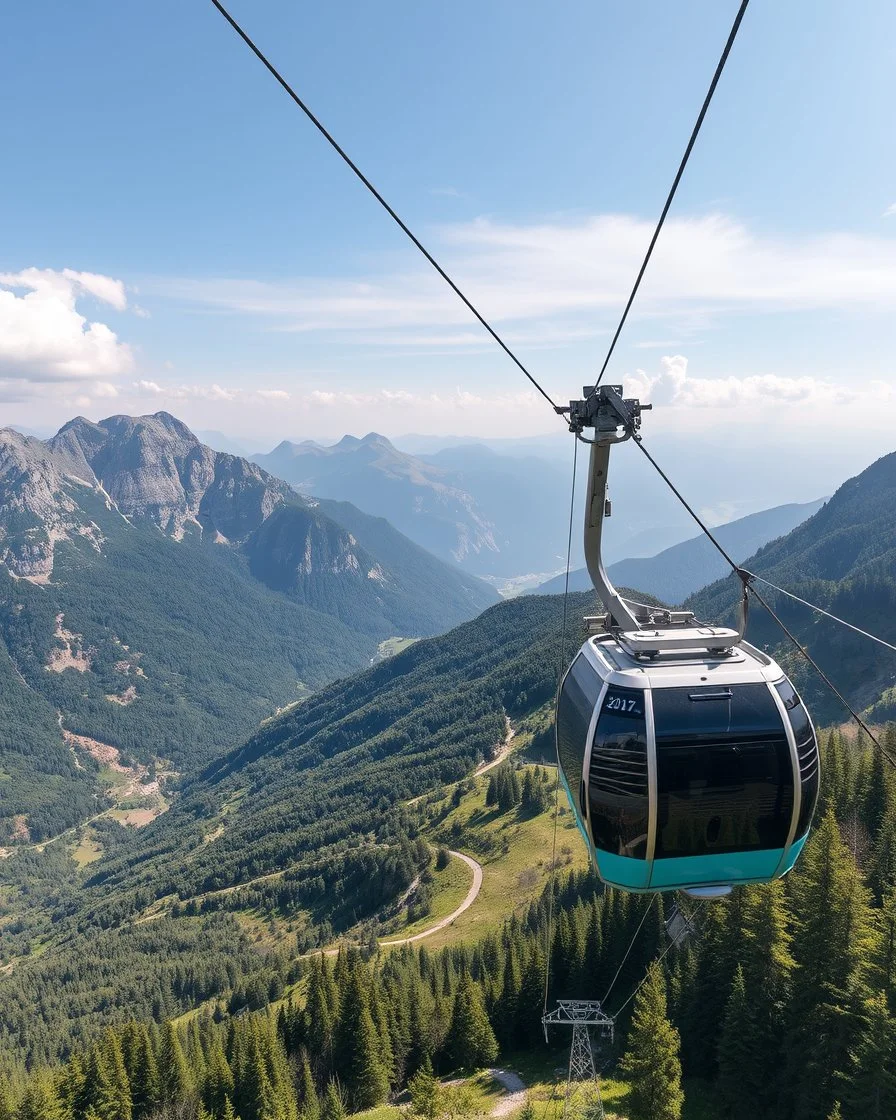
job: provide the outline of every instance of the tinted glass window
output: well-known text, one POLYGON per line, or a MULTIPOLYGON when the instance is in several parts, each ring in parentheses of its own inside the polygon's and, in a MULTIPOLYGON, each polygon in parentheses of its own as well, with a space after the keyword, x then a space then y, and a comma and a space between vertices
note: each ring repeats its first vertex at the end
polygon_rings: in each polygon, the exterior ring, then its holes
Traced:
POLYGON ((820 775, 819 770, 819 756, 816 738, 806 709, 789 680, 785 680, 774 686, 785 706, 794 734, 799 763, 802 799, 795 837, 802 837, 808 829, 818 800, 820 775))
POLYGON ((579 811, 584 815, 584 804, 582 799, 583 771, 588 732, 602 683, 585 656, 579 653, 564 680, 559 699, 557 715, 557 749, 559 762, 579 811))
POLYGON ((649 803, 646 724, 643 691, 611 687, 606 692, 596 728, 589 770, 589 791, 592 833, 595 844, 599 849, 620 855, 643 859, 646 855, 649 803))
POLYGON ((656 858, 783 848, 789 832, 793 803, 793 773, 786 735, 777 706, 765 683, 725 687, 709 686, 653 690, 653 704, 657 744, 658 808, 656 858))

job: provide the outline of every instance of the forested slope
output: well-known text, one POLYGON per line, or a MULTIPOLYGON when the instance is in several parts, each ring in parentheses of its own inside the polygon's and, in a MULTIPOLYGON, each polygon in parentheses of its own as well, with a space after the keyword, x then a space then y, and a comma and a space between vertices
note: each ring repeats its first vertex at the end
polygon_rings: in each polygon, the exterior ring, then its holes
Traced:
MULTIPOLYGON (((896 454, 890 454, 844 484, 816 514, 782 538, 762 548, 745 562, 745 568, 857 625, 896 644, 896 454)), ((817 615, 758 583, 757 588, 830 676, 851 703, 869 711, 873 719, 891 718, 896 711, 896 654, 817 615)), ((778 652, 796 675, 817 719, 824 721, 844 718, 843 708, 793 650, 771 618, 759 605, 751 611, 749 638, 778 652)), ((690 598, 685 604, 705 620, 721 619, 729 614, 738 594, 738 581, 733 576, 715 583, 690 598)))
POLYGON ((0 681, 0 846, 44 841, 109 805, 108 790, 130 769, 130 784, 151 792, 161 771, 189 772, 246 738, 263 718, 332 679, 370 663, 381 641, 392 636, 426 636, 450 628, 497 600, 488 586, 443 564, 386 525, 377 526, 346 504, 339 509, 361 537, 252 463, 205 448, 177 419, 163 413, 148 418, 114 417, 97 425, 78 418, 47 443, 7 430, 0 434, 0 681))
MULTIPOLYGON (((90 962, 103 957, 112 943, 131 945, 130 925, 151 918, 158 937, 170 939, 168 959, 177 959, 178 923, 221 903, 208 896, 283 871, 277 892, 279 911, 296 924, 306 946, 351 926, 405 890, 427 856, 405 802, 463 777, 505 741, 505 712, 515 719, 533 711, 552 697, 556 682, 560 600, 534 597, 502 603, 445 636, 422 641, 366 672, 324 688, 291 711, 269 721, 241 747, 225 755, 187 783, 171 810, 138 832, 118 836, 81 880, 66 877, 61 845, 15 857, 0 862, 0 921, 7 915, 2 946, 3 959, 14 964, 11 975, 0 979, 0 998, 28 1020, 27 1007, 51 999, 62 960, 77 958, 84 978, 78 1013, 68 1013, 66 1032, 82 1030, 80 1023, 120 1014, 124 1006, 150 1007, 157 994, 150 984, 137 1000, 130 984, 94 989, 90 962)), ((575 596, 569 604, 574 616, 590 607, 590 596, 575 596)), ((38 1022, 20 1029, 47 1037, 38 1022)), ((169 990, 167 1006, 184 998, 169 990)))

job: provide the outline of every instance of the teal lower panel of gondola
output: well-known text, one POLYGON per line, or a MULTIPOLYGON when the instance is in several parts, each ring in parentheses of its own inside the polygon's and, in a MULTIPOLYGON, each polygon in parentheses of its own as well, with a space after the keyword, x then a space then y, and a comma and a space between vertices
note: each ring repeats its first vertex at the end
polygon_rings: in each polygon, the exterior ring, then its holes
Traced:
POLYGON ((649 883, 651 864, 645 860, 615 855, 601 850, 593 849, 599 875, 603 881, 609 885, 632 891, 645 891, 649 889, 649 883))
POLYGON ((782 864, 785 849, 768 849, 756 851, 714 854, 677 858, 662 858, 654 860, 649 885, 652 890, 669 890, 683 887, 768 881, 776 877, 782 864))
POLYGON ((615 855, 601 850, 594 850, 594 856, 600 876, 609 885, 636 892, 662 891, 701 886, 766 882, 791 871, 808 837, 804 836, 792 844, 789 849, 774 849, 740 853, 713 854, 689 857, 658 859, 653 862, 615 855))

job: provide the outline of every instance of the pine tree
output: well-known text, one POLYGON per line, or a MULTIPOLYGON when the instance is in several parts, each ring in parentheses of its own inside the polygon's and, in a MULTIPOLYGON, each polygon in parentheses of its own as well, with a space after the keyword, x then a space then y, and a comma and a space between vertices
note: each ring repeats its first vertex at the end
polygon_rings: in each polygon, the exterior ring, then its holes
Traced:
POLYGON ((867 785, 864 792, 863 819, 874 841, 877 837, 891 801, 890 792, 890 776, 882 752, 876 748, 872 751, 867 785))
POLYGON ((302 1059, 302 1066, 299 1081, 299 1089, 302 1120, 320 1120, 320 1105, 307 1052, 303 1050, 302 1059))
POLYGON ((789 918, 784 883, 780 880, 764 886, 745 888, 744 942, 742 952, 744 981, 749 1005, 749 1017, 752 1025, 740 1072, 742 1093, 760 1110, 773 1117, 786 1091, 781 1056, 784 1051, 794 964, 790 949, 789 918))
POLYGON ((158 1061, 160 1102, 164 1105, 171 1106, 178 1105, 190 1099, 193 1094, 193 1083, 176 1027, 172 1022, 167 1022, 164 1028, 163 1039, 158 1061))
POLYGON ((158 1067, 149 1032, 145 1024, 131 1023, 125 1030, 123 1040, 123 1048, 125 1067, 130 1085, 133 1108, 133 1120, 146 1120, 156 1112, 160 1103, 160 1087, 158 1067))
POLYGON ((354 962, 347 976, 342 1001, 343 1011, 336 1036, 336 1062, 352 1111, 359 1111, 373 1107, 386 1099, 389 1088, 388 1072, 383 1062, 383 1052, 371 1012, 369 974, 359 960, 354 962))
POLYGON ((792 1025, 786 1051, 790 1057, 795 1120, 813 1120, 829 1112, 839 1095, 837 1087, 849 1065, 849 1054, 856 1044, 862 1006, 869 995, 865 981, 866 966, 876 953, 867 893, 853 858, 841 839, 834 813, 830 810, 806 846, 801 863, 791 882, 794 922, 798 933, 793 948, 796 964, 790 1008, 792 1025))
POLYGON ((728 1002, 718 1049, 718 1090, 728 1114, 736 1120, 748 1120, 755 1115, 755 1101, 745 1089, 743 1078, 744 1069, 751 1064, 750 1044, 754 1036, 755 1026, 751 1018, 742 968, 738 967, 728 1002))
POLYGON ((206 1061, 206 1071, 203 1087, 202 1095, 205 1106, 213 1116, 219 1116, 224 1110, 226 1102, 232 1101, 234 1093, 234 1077, 228 1062, 219 1036, 215 1036, 210 1045, 206 1061))
POLYGON ((44 1074, 38 1074, 30 1079, 20 1106, 16 1120, 66 1120, 66 1110, 50 1077, 44 1074))
POLYGON ((15 1115, 12 1091, 6 1078, 0 1075, 0 1120, 15 1120, 15 1115))
POLYGON ((862 1028, 856 1045, 850 1056, 850 1067, 843 1080, 842 1101, 848 1108, 848 1114, 860 1120, 891 1120, 896 1114, 896 1021, 890 1017, 884 993, 878 993, 867 1001, 864 1010, 862 1028))
POLYGON ((537 1044, 542 1035, 541 1018, 542 1014, 545 979, 545 959, 537 942, 531 946, 527 962, 523 970, 517 1009, 516 1038, 519 1045, 525 1047, 537 1044))
POLYGON ((887 809, 877 835, 868 870, 868 881, 876 900, 879 904, 890 889, 896 888, 896 797, 887 809))
POLYGON ((677 1031, 668 1020, 666 993, 662 972, 656 964, 652 964, 636 1000, 627 1049, 620 1063, 620 1071, 630 1084, 627 1101, 630 1120, 680 1120, 684 1097, 681 1088, 680 1039, 677 1031))
POLYGON ((277 1102, 259 1032, 254 1022, 250 1028, 245 1059, 236 1090, 240 1114, 247 1120, 275 1120, 277 1102))
POLYGON ((441 1107, 439 1083, 433 1072, 431 1061, 427 1060, 408 1082, 408 1089, 411 1101, 412 1112, 426 1120, 436 1120, 440 1113, 441 1107))
POLYGON ((337 1084, 334 1079, 330 1079, 321 1104, 320 1113, 321 1120, 344 1120, 346 1113, 337 1084))
POLYGON ((307 1000, 303 1015, 303 1031, 312 1065, 320 1082, 331 1075, 333 1067, 333 1055, 336 995, 329 982, 329 970, 324 958, 316 958, 313 964, 309 983, 307 1000))
POLYGON ((445 1047, 450 1062, 456 1067, 470 1070, 489 1065, 497 1056, 498 1048, 494 1033, 487 1017, 479 988, 466 973, 462 978, 455 995, 451 1024, 445 1047))

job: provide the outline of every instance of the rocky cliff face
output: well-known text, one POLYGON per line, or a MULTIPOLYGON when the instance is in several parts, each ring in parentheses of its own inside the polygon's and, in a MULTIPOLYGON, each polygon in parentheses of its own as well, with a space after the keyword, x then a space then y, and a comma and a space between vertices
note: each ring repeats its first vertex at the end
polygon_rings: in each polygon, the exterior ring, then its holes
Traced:
POLYGON ((44 583, 52 576, 55 545, 76 536, 88 538, 93 547, 101 552, 103 535, 90 516, 84 500, 88 493, 131 524, 151 524, 173 539, 236 547, 248 557, 252 574, 269 586, 312 602, 322 594, 331 599, 333 590, 323 592, 319 582, 309 591, 309 577, 359 586, 367 596, 376 586, 398 588, 394 577, 360 546, 353 535, 289 485, 248 460, 204 446, 183 422, 164 411, 147 417, 114 416, 97 423, 77 416, 46 443, 6 428, 0 434, 0 559, 14 576, 44 583))
POLYGON ((96 525, 79 509, 78 488, 95 488, 97 482, 81 456, 63 443, 57 450, 37 439, 24 436, 11 429, 2 429, 0 433, 0 559, 14 575, 43 583, 52 571, 54 549, 57 542, 78 534, 91 540, 95 547, 99 547, 102 535, 96 525))
POLYGON ((126 518, 150 521, 177 540, 190 531, 239 542, 260 525, 281 502, 295 499, 290 487, 245 459, 214 451, 201 443, 183 423, 165 412, 143 417, 115 416, 96 424, 79 417, 67 424, 48 444, 53 450, 66 451, 74 461, 82 461, 126 518))

